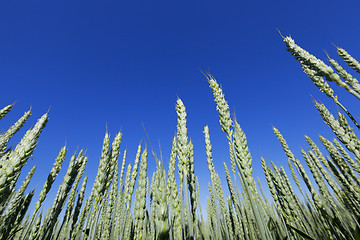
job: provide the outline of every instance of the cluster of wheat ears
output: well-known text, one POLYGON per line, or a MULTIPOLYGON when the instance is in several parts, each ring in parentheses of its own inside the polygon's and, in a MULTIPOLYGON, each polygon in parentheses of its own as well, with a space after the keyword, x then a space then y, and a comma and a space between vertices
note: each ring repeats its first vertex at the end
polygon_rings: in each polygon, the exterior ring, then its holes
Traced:
MULTIPOLYGON (((198 181, 194 169, 194 146, 188 137, 186 109, 181 99, 177 99, 176 108, 178 119, 176 135, 173 139, 167 172, 163 166, 163 162, 155 157, 157 167, 150 180, 147 174, 148 150, 139 144, 133 165, 125 165, 127 155, 125 150, 122 154, 122 161, 119 160, 122 135, 119 131, 111 143, 109 133, 105 134, 97 175, 88 198, 84 199, 88 177, 83 175, 88 160, 82 150, 72 155, 66 173, 51 207, 44 211, 42 205, 58 174, 67 153, 66 145, 61 149, 39 195, 34 210, 27 209, 34 196, 34 190, 25 191, 35 171, 34 165, 19 188, 15 189, 21 170, 33 153, 40 134, 48 120, 48 113, 44 114, 13 149, 7 146, 8 142, 30 117, 31 111, 26 112, 19 120, 0 136, 0 239, 199 239, 360 239, 360 141, 348 122, 360 129, 355 119, 341 103, 327 82, 335 82, 360 100, 360 83, 333 59, 329 58, 330 67, 297 45, 291 37, 283 37, 287 50, 293 55, 316 86, 336 103, 342 110, 336 119, 323 104, 315 101, 315 105, 324 121, 336 135, 337 139, 329 140, 320 135, 320 140, 329 153, 325 155, 311 138, 305 136, 310 148, 302 151, 303 162, 295 157, 278 129, 273 129, 288 158, 288 162, 292 177, 291 181, 282 166, 270 165, 262 157, 261 162, 272 200, 264 196, 260 183, 254 181, 251 156, 249 151, 245 134, 236 120, 231 118, 228 104, 218 83, 211 74, 206 74, 209 85, 213 93, 222 129, 228 139, 230 168, 224 163, 226 178, 221 180, 213 164, 209 127, 204 126, 204 133, 207 161, 212 181, 208 184, 210 195, 207 199, 206 213, 207 219, 203 218, 199 198, 200 194, 198 181), (225 197, 223 187, 227 185, 230 195, 225 197), (304 160, 309 170, 304 170, 304 160), (295 191, 300 193, 302 197, 296 196, 295 191), (314 180, 309 179, 310 171, 314 180)), ((354 70, 360 74, 360 64, 343 49, 337 47, 338 55, 354 70)), ((0 120, 12 109, 13 105, 9 105, 0 110, 0 120)))

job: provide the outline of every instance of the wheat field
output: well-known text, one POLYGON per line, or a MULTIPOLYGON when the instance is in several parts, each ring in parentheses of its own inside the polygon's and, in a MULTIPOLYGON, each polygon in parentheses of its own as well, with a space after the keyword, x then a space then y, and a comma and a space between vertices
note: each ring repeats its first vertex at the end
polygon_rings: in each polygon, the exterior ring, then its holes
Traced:
MULTIPOLYGON (((327 139, 321 135, 316 141, 305 135, 308 148, 301 150, 302 156, 298 158, 293 154, 281 132, 274 126, 274 132, 287 157, 290 174, 286 172, 283 166, 277 166, 271 161, 261 158, 262 168, 272 199, 265 196, 260 181, 256 182, 252 166, 252 159, 247 143, 246 135, 235 118, 231 118, 228 102, 217 80, 210 74, 205 74, 214 98, 221 128, 228 142, 230 161, 223 163, 227 179, 221 179, 214 166, 210 131, 208 125, 203 128, 207 163, 211 178, 206 206, 200 204, 199 181, 195 174, 194 163, 194 147, 188 135, 186 107, 179 97, 176 102, 177 130, 172 143, 171 155, 161 160, 154 155, 157 165, 155 173, 147 173, 148 157, 153 151, 142 144, 138 145, 135 160, 130 164, 125 164, 128 157, 126 151, 120 154, 121 131, 113 139, 105 132, 97 174, 90 193, 85 194, 86 185, 91 184, 84 173, 88 159, 83 149, 69 155, 66 145, 61 148, 50 172, 43 177, 44 183, 39 196, 34 196, 34 189, 27 188, 36 169, 36 165, 31 169, 22 183, 18 182, 22 169, 32 155, 38 140, 48 121, 49 113, 45 113, 26 133, 15 147, 8 147, 9 141, 25 124, 31 114, 31 109, 0 136, 0 239, 37 239, 41 240, 70 239, 222 239, 360 239, 360 141, 357 136, 360 126, 329 85, 335 83, 360 100, 360 85, 357 79, 345 70, 335 59, 328 57, 329 66, 297 45, 291 37, 282 37, 286 47, 318 89, 335 102, 339 110, 335 117, 322 102, 314 100, 315 107, 336 138, 327 139), (43 204, 62 167, 67 168, 63 181, 58 188, 51 207, 44 209, 43 204), (69 166, 62 166, 66 157, 70 157, 69 166), (31 201, 36 203, 34 209, 29 209, 31 201), (163 161, 167 161, 168 169, 164 169, 163 161), (321 152, 320 147, 326 148, 327 152, 321 152), (206 217, 201 214, 206 210, 206 217)), ((342 48, 337 47, 338 56, 356 73, 360 73, 360 63, 342 48)), ((4 118, 15 105, 11 104, 0 109, 0 119, 4 118)))

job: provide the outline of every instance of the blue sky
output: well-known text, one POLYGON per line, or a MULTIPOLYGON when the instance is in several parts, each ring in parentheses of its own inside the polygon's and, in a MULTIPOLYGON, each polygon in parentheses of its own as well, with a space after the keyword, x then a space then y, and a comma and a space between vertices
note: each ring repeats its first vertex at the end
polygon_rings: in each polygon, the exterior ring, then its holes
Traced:
MULTIPOLYGON (((209 71, 222 86, 231 109, 246 133, 253 158, 254 175, 263 179, 260 156, 279 165, 286 165, 286 157, 271 128, 275 125, 283 134, 293 151, 300 157, 300 147, 306 147, 304 133, 317 140, 318 134, 333 137, 313 106, 312 97, 322 101, 332 110, 336 110, 334 104, 323 96, 302 71, 300 66, 286 50, 277 29, 284 35, 291 35, 298 44, 321 59, 326 60, 325 50, 338 61, 333 43, 346 49, 355 57, 360 58, 358 19, 359 2, 355 1, 289 1, 89 1, 3 1, 0 5, 0 76, 2 89, 0 99, 2 107, 16 101, 14 109, 1 123, 0 131, 4 131, 26 111, 32 106, 33 115, 11 144, 16 144, 24 132, 29 128, 50 108, 50 120, 41 136, 35 153, 24 171, 36 164, 37 170, 32 181, 32 187, 37 187, 36 197, 40 190, 59 150, 66 142, 69 152, 62 173, 63 175, 71 154, 78 148, 87 149, 89 182, 92 187, 101 151, 102 142, 106 127, 113 138, 120 129, 123 133, 121 151, 128 150, 127 163, 133 163, 137 146, 141 140, 148 142, 142 126, 143 122, 157 151, 159 141, 166 166, 169 157, 172 139, 176 130, 176 118, 175 103, 179 96, 187 107, 189 136, 195 145, 195 173, 199 177, 202 197, 206 198, 209 173, 207 169, 203 131, 204 125, 209 125, 213 147, 214 165, 223 177, 223 162, 229 162, 226 138, 220 127, 211 91, 200 70, 209 71)), ((354 104, 355 98, 332 84, 344 105, 358 118, 359 113, 354 104)), ((156 164, 150 156, 148 174, 152 175, 156 164)), ((59 182, 63 179, 60 173, 59 182)))

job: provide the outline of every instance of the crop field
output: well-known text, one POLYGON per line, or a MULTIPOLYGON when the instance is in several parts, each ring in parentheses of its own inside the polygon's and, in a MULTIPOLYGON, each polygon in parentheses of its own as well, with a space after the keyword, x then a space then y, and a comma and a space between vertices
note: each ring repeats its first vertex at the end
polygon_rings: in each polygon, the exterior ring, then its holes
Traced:
MULTIPOLYGON (((360 100, 360 83, 335 60, 328 56, 328 65, 296 44, 291 37, 282 37, 286 48, 300 64, 303 70, 321 92, 338 106, 338 112, 334 114, 321 102, 314 100, 314 104, 322 118, 335 135, 333 140, 321 136, 316 140, 306 136, 307 148, 301 150, 302 155, 300 159, 294 155, 280 131, 274 126, 273 130, 286 155, 291 174, 287 174, 283 166, 277 166, 271 161, 261 158, 262 168, 268 186, 261 186, 253 174, 252 161, 245 134, 235 118, 231 118, 229 107, 219 83, 211 74, 204 74, 212 91, 219 117, 220 126, 228 142, 229 160, 224 165, 227 179, 221 179, 215 169, 212 156, 211 134, 207 125, 203 129, 206 151, 207 164, 211 179, 208 185, 209 194, 206 206, 200 204, 199 182, 194 170, 194 147, 188 135, 186 109, 180 97, 176 101, 177 130, 173 140, 170 156, 158 159, 151 147, 140 144, 137 148, 135 159, 131 164, 125 164, 128 157, 126 151, 120 154, 121 131, 112 140, 106 131, 96 177, 92 183, 84 173, 88 159, 83 149, 69 155, 66 145, 61 148, 50 172, 43 176, 44 183, 39 196, 34 196, 34 189, 27 189, 36 169, 34 165, 21 184, 18 180, 24 166, 32 155, 38 140, 47 123, 49 113, 45 113, 14 147, 8 147, 9 141, 24 125, 31 115, 31 109, 0 136, 0 239, 30 239, 34 240, 77 239, 210 239, 236 240, 241 239, 339 239, 360 240, 360 141, 358 137, 360 126, 356 119, 340 101, 328 83, 333 82, 360 100), (43 204, 58 175, 61 168, 67 168, 64 178, 50 207, 44 210, 43 204), (153 174, 147 171, 149 153, 153 154, 157 164, 156 170, 153 174), (262 188, 268 188, 272 198, 265 196, 262 188), (93 184, 91 192, 85 193, 87 184, 93 184), (69 166, 62 166, 66 157, 70 158, 69 166), (31 202, 36 203, 34 209, 29 208, 31 202), (317 145, 318 140, 322 143, 321 147, 317 145)), ((360 63, 342 48, 337 47, 338 55, 355 74, 360 74, 360 63)), ((0 119, 4 118, 15 105, 11 104, 0 109, 0 119)))

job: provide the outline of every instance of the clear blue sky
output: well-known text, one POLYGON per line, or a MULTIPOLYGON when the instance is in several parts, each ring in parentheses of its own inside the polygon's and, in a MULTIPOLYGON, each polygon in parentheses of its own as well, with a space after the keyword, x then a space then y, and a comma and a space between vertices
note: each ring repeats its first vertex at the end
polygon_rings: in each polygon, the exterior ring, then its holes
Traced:
MULTIPOLYGON (((113 138, 120 129, 123 133, 121 152, 128 148, 128 163, 133 163, 137 146, 140 141, 147 142, 142 126, 143 122, 157 151, 160 142, 164 160, 167 166, 172 140, 176 130, 176 118, 175 103, 179 96, 187 107, 189 136, 195 145, 195 171, 200 180, 202 198, 206 197, 209 174, 207 169, 203 133, 204 126, 209 125, 213 147, 214 162, 217 170, 223 176, 223 162, 229 162, 226 138, 220 127, 211 91, 200 70, 210 71, 222 86, 231 109, 246 133, 253 158, 254 175, 264 178, 260 163, 261 154, 267 161, 271 159, 279 165, 286 165, 286 157, 272 130, 273 125, 281 131, 296 154, 300 158, 300 147, 306 147, 304 133, 317 140, 318 134, 333 137, 313 106, 311 95, 327 104, 330 109, 336 110, 334 104, 323 96, 302 71, 297 61, 287 52, 277 29, 284 35, 291 35, 298 44, 321 59, 326 60, 325 50, 338 61, 333 43, 346 49, 355 57, 360 58, 359 1, 353 1, 277 1, 88 1, 1 1, 0 6, 0 51, 1 107, 16 101, 14 109, 1 123, 0 131, 4 131, 26 111, 32 106, 33 115, 12 144, 16 144, 24 132, 34 124, 38 118, 50 108, 50 120, 41 136, 35 153, 25 170, 36 164, 37 168, 32 184, 37 187, 35 201, 59 150, 66 143, 70 150, 59 179, 60 183, 71 154, 78 148, 87 149, 89 182, 91 187, 96 173, 106 126, 113 138)), ((358 108, 354 107, 355 98, 334 85, 341 100, 355 116, 359 116, 358 108)), ((150 156, 148 173, 150 178, 156 164, 150 156)))

